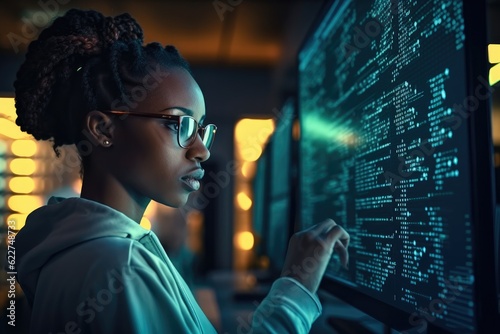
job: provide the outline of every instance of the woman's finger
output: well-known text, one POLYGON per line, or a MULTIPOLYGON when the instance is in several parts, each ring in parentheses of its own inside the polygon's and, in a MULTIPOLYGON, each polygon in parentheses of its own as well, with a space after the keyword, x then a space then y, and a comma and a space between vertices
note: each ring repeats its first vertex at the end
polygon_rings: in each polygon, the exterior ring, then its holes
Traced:
POLYGON ((349 256, 347 248, 348 248, 350 237, 348 233, 340 226, 336 225, 332 229, 327 237, 328 242, 332 244, 335 252, 339 255, 341 262, 344 267, 347 267, 349 256))
POLYGON ((335 243, 334 250, 339 256, 342 266, 343 266, 347 269, 348 268, 349 258, 349 254, 347 248, 339 241, 338 241, 335 243))
POLYGON ((309 229, 315 237, 324 234, 328 234, 337 224, 331 219, 326 219, 326 220, 318 224, 314 225, 309 229))

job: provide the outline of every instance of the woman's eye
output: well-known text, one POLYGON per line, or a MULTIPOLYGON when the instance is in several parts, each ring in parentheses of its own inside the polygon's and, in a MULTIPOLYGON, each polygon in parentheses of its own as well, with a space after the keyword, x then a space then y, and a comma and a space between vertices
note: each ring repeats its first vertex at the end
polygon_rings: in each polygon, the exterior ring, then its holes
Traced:
POLYGON ((169 129, 174 131, 178 131, 179 128, 178 123, 170 122, 165 122, 164 125, 165 127, 169 128, 169 129))

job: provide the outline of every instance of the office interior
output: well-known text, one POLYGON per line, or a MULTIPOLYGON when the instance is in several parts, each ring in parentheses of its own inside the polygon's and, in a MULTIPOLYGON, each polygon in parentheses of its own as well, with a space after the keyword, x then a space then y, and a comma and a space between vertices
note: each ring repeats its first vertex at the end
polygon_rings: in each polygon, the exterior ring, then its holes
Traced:
MULTIPOLYGON (((27 45, 44 26, 43 18, 59 16, 71 8, 95 9, 111 17, 128 11, 144 29, 145 43, 154 41, 175 45, 191 65, 193 75, 203 91, 207 109, 207 122, 216 124, 218 128, 210 159, 204 164, 205 172, 204 188, 192 195, 186 207, 175 209, 151 203, 140 225, 155 231, 172 260, 193 290, 202 308, 220 333, 247 332, 251 312, 264 296, 279 273, 268 256, 258 251, 265 237, 256 233, 253 224, 253 205, 257 201, 254 181, 259 159, 276 128, 283 106, 288 99, 297 95, 297 54, 315 22, 330 1, 314 0, 241 0, 133 1, 105 0, 35 1, 1 1, 0 21, 0 214, 4 223, 1 230, 3 240, 7 233, 6 221, 14 219, 19 230, 30 211, 45 204, 50 196, 70 197, 80 195, 80 164, 73 147, 63 147, 61 158, 57 158, 48 142, 35 142, 16 128, 13 83, 17 69, 22 62, 27 45), (40 3, 55 4, 50 9, 40 3)), ((320 291, 319 296, 323 303, 323 313, 313 326, 311 333, 398 333, 381 322, 333 295, 320 291), (331 325, 333 315, 350 320, 344 324, 331 325)), ((500 168, 500 88, 500 84, 492 81, 491 118, 495 168, 500 168)), ((487 0, 488 44, 500 44, 500 0, 487 0)), ((30 310, 23 300, 22 289, 17 285, 16 292, 19 303, 16 328, 8 327, 3 317, 0 327, 13 333, 27 333, 30 310)), ((6 309, 8 285, 3 267, 0 271, 0 310, 6 309)), ((1 241, 1 253, 6 254, 6 243, 1 241)), ((299 136, 295 127, 292 135, 299 136)))

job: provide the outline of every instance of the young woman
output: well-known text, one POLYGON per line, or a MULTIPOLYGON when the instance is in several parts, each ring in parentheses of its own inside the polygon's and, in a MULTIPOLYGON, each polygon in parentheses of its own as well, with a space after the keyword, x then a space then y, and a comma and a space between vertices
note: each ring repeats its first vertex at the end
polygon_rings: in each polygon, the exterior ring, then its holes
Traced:
MULTIPOLYGON (((52 140, 55 152, 61 145, 76 145, 82 160, 83 184, 80 198, 51 198, 48 203, 30 214, 24 227, 16 236, 18 280, 32 308, 31 333, 211 333, 215 331, 161 247, 154 233, 144 229, 138 223, 151 200, 173 207, 185 205, 190 193, 198 189, 204 173, 201 164, 209 158, 216 127, 210 124, 204 126, 205 108, 203 94, 191 74, 187 64, 174 47, 155 43, 144 45, 142 29, 128 14, 107 18, 97 12, 72 9, 58 19, 30 44, 25 61, 19 69, 15 83, 17 125, 39 140, 52 140)), ((315 294, 332 252, 336 249, 346 265, 349 235, 333 221, 329 220, 292 236, 282 276, 274 284, 269 294, 255 311, 251 332, 306 333, 321 311, 321 306, 315 294)))

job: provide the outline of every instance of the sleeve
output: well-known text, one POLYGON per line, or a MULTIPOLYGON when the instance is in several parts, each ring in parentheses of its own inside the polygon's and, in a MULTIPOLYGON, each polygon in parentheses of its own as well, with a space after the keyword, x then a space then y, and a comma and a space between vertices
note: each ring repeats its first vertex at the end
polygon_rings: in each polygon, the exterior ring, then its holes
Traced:
POLYGON ((275 281, 271 288, 270 292, 258 306, 253 315, 251 330, 251 334, 276 333, 308 333, 314 321, 318 318, 322 311, 322 308, 318 298, 309 291, 301 284, 293 278, 283 277, 275 281))

